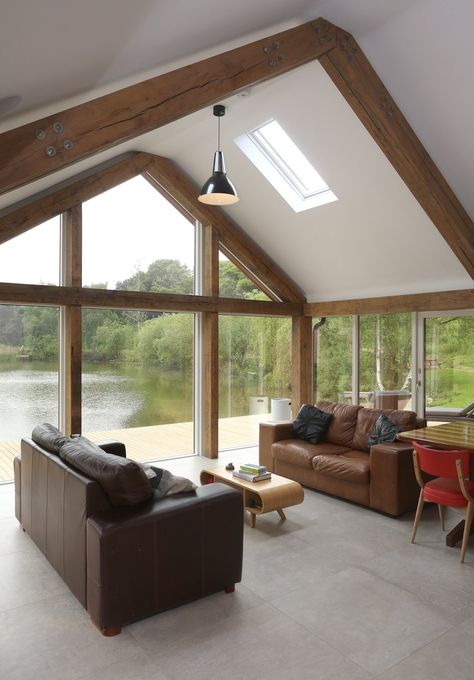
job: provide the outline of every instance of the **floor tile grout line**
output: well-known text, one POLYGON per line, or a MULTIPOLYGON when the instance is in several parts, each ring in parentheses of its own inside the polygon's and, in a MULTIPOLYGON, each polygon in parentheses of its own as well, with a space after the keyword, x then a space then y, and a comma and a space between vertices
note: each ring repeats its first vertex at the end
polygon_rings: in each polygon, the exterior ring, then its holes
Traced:
POLYGON ((369 670, 363 667, 348 656, 343 652, 335 647, 330 643, 323 639, 313 631, 308 628, 305 624, 298 621, 292 616, 286 612, 284 612, 277 607, 271 602, 268 602, 273 608, 278 613, 285 616, 312 636, 324 645, 336 652, 339 655, 345 658, 349 663, 354 665, 364 672, 369 674, 371 680, 376 680, 376 676, 369 670))

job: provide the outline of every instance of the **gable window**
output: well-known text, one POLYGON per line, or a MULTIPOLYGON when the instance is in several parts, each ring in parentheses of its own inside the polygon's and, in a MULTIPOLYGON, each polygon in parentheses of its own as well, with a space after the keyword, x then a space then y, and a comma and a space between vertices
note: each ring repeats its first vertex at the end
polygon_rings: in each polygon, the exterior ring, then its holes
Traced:
POLYGON ((270 120, 236 139, 235 142, 272 185, 297 213, 338 199, 323 179, 297 146, 276 120, 270 120))

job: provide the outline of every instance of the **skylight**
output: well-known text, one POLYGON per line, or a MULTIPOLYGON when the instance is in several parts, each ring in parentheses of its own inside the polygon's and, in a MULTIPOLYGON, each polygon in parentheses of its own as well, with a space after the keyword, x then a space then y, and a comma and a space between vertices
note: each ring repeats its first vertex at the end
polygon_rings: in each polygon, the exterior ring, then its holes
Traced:
POLYGON ((301 151, 276 120, 270 120, 246 134, 240 136, 235 141, 240 148, 296 212, 304 210, 337 200, 335 195, 301 151))

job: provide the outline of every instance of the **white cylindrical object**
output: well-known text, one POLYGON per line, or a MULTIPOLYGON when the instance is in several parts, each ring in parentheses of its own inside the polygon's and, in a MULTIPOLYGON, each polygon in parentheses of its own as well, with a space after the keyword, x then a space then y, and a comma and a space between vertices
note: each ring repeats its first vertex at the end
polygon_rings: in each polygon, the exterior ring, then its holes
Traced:
POLYGON ((291 420, 291 400, 288 398, 276 398, 271 400, 271 409, 272 421, 286 421, 291 420))

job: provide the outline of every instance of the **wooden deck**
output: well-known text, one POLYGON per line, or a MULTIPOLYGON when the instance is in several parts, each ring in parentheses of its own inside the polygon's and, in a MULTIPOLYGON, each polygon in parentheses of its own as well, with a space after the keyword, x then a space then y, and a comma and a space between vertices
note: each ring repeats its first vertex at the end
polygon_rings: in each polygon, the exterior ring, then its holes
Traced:
MULTIPOLYGON (((94 441, 101 441, 107 439, 116 439, 125 443, 127 450, 127 456, 139 461, 168 459, 193 454, 193 422, 181 423, 84 433, 84 435, 94 441)), ((271 419, 269 414, 254 415, 219 419, 219 448, 222 450, 254 445, 258 443, 258 425, 260 421, 271 419)), ((20 440, 0 442, 0 482, 12 481, 13 477, 13 458, 20 453, 20 440)))

